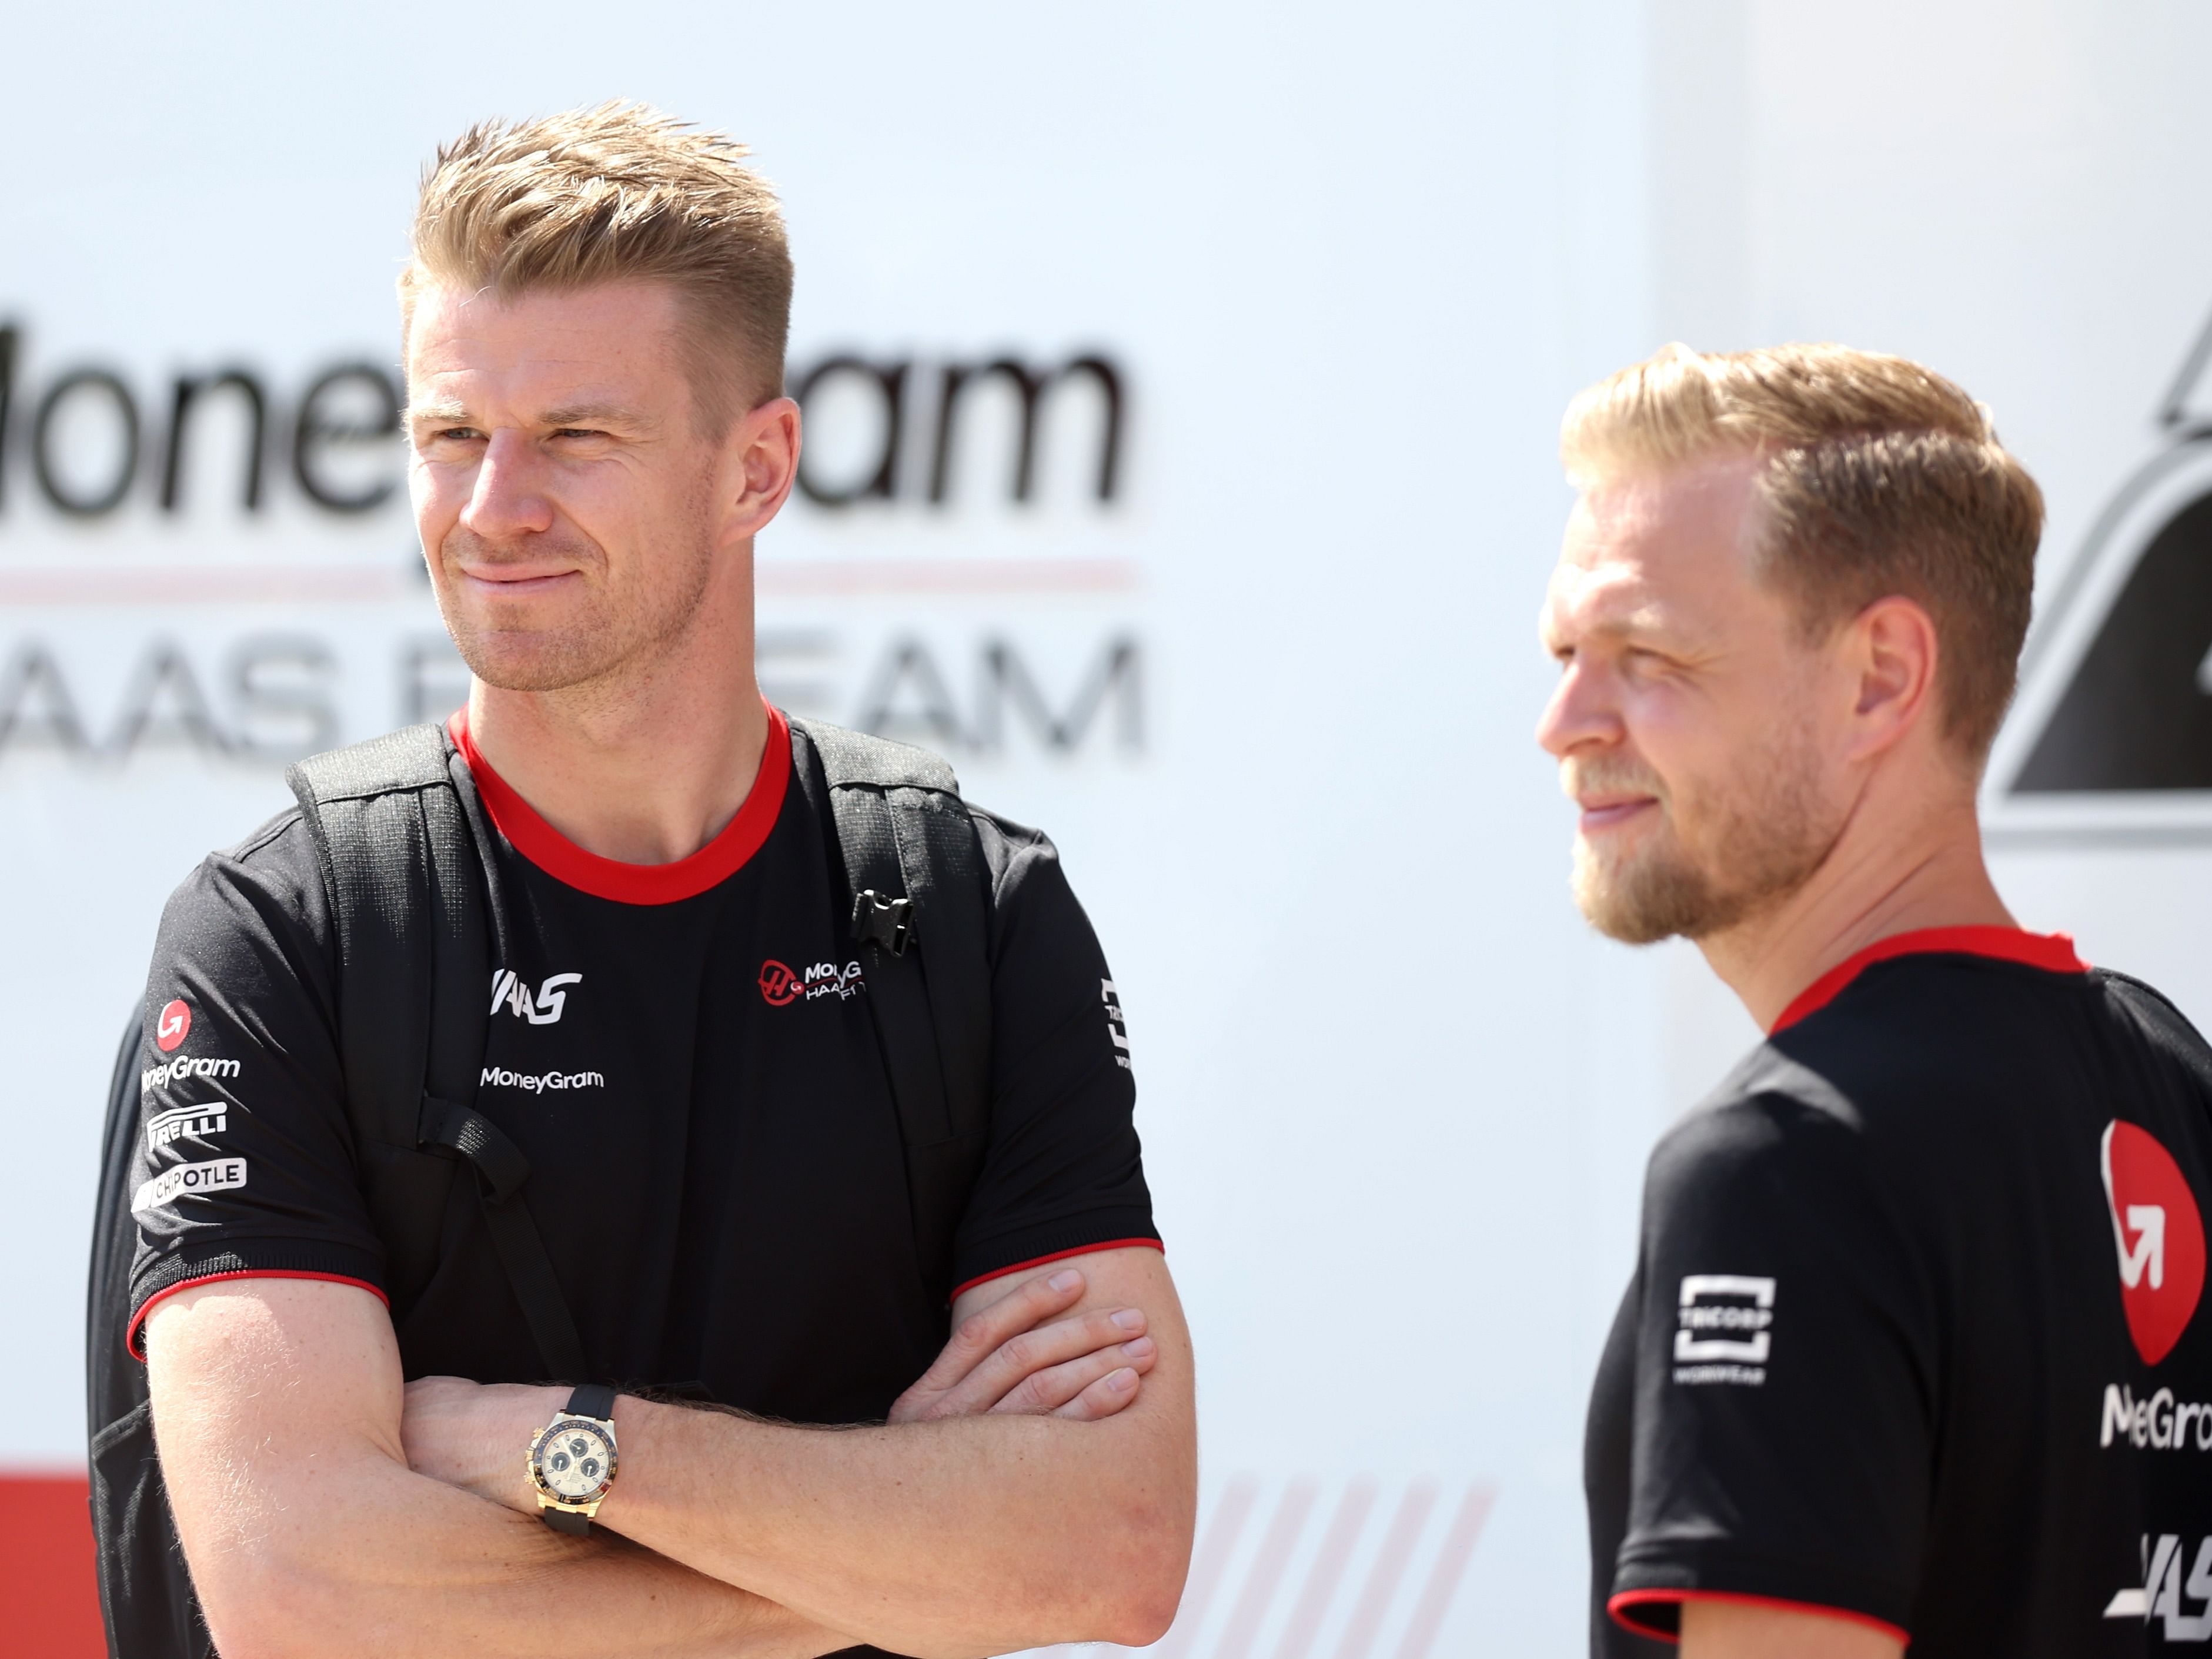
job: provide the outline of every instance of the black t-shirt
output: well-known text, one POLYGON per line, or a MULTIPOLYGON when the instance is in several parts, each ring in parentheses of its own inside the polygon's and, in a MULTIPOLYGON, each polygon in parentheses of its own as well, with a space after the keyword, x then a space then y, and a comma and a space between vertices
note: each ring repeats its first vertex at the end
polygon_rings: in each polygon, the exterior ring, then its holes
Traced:
MULTIPOLYGON (((1117 999, 1094 933, 1043 836, 975 811, 991 890, 992 1105, 988 1151, 946 1262, 918 1259, 899 1127, 820 823, 794 787, 789 726, 772 711, 770 741, 751 793, 730 826, 692 858, 659 867, 619 865, 568 842, 480 761, 458 716, 453 732, 496 830, 492 1010, 477 1109, 515 1141, 532 1165, 526 1191, 598 1379, 632 1386, 702 1384, 715 1401, 798 1422, 877 1420, 933 1359, 948 1334, 944 1291, 1056 1255, 1157 1239, 1133 1121, 1134 1088, 1117 999)), ((336 1278, 387 1295, 386 1261, 356 1175, 337 1048, 331 910, 309 836, 295 811, 196 869, 168 904, 149 984, 131 1335, 161 1295, 223 1274, 336 1278)), ((481 1216, 454 1206, 436 1270, 399 1333, 407 1375, 453 1374, 489 1382, 534 1379, 543 1365, 481 1216)))
POLYGON ((1816 983, 1713 1097, 1662 1139, 1649 1165, 1638 1265, 1601 1359, 1587 1425, 1586 1477, 1593 1549, 1592 1653, 1622 1656, 1664 1650, 1628 1627, 1671 1633, 1686 1599, 1802 1603, 1909 1635, 1914 1657, 2124 1655, 2212 1639, 2212 1323, 2195 1318, 2204 1283, 2203 1198, 2212 1192, 2212 1049, 2167 1003, 2132 981, 2084 968, 2065 939, 1971 927, 1887 939, 1816 983))

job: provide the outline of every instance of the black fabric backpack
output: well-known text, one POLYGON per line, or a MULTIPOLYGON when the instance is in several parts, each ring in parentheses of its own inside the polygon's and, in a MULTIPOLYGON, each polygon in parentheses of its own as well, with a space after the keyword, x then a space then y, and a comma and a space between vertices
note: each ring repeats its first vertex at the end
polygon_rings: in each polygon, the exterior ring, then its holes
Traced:
MULTIPOLYGON (((410 1310, 434 1272, 448 1227, 481 1212, 551 1382, 589 1379, 580 1337, 526 1203, 528 1164, 518 1147, 472 1108, 486 1036, 498 899, 490 830, 467 769, 436 726, 421 726, 304 761, 286 774, 321 857, 340 943, 337 997, 346 1103, 370 1214, 386 1249, 386 1287, 404 1355, 410 1310)), ((846 892, 904 1146, 917 1246, 927 1271, 945 1261, 988 1134, 990 1023, 988 877, 975 828, 950 767, 926 750, 793 717, 795 781, 824 825, 833 890, 846 892)), ((215 1650, 188 1579, 154 1443, 145 1369, 123 1346, 137 1235, 127 1182, 141 1117, 137 1083, 142 1018, 131 1019, 110 1083, 90 1271, 87 1357, 91 1508, 102 1610, 112 1659, 213 1659, 215 1650)))

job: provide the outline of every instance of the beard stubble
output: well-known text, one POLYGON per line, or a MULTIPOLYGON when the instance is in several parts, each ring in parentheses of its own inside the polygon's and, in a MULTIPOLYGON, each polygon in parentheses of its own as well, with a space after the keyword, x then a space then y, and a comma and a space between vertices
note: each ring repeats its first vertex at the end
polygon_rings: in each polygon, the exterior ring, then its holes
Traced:
MULTIPOLYGON (((521 632, 490 628, 440 592, 441 612, 459 653, 476 678, 502 690, 532 692, 568 691, 614 682, 653 664, 687 635, 698 616, 714 560, 696 513, 678 514, 673 526, 694 533, 662 538, 660 552, 640 562, 635 579, 618 586, 606 579, 611 563, 597 545, 580 540, 538 544, 550 551, 581 554, 579 562, 597 569, 601 579, 586 588, 586 598, 554 627, 521 632)), ((441 548, 441 562, 450 572, 463 557, 495 553, 495 545, 456 525, 441 548)))
POLYGON ((1694 846, 1683 836, 1674 800, 1651 771, 1633 762, 1591 761, 1576 765, 1573 781, 1586 789, 1630 788, 1650 792, 1662 815, 1659 833, 1641 848, 1607 858, 1583 836, 1576 842, 1572 887, 1577 903, 1594 928, 1621 942, 1648 945, 1676 935, 1697 940, 1741 924, 1794 893, 1824 862, 1841 830, 1838 814, 1822 800, 1814 757, 1784 722, 1759 752, 1749 757, 1706 811, 1694 846))

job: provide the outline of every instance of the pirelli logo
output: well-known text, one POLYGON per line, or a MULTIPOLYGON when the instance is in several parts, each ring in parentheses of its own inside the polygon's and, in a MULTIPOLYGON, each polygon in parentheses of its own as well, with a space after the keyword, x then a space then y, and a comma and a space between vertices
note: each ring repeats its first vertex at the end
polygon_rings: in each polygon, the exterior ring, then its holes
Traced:
POLYGON ((218 1103, 211 1105, 179 1107, 158 1114, 149 1120, 146 1126, 149 1151, 155 1151, 181 1138, 208 1139, 227 1130, 227 1105, 218 1103))
POLYGON ((1683 1385, 1727 1384, 1762 1386, 1771 1354, 1777 1284, 1774 1278, 1724 1274, 1692 1274, 1681 1279, 1678 1304, 1678 1325, 1674 1345, 1674 1382, 1683 1385))

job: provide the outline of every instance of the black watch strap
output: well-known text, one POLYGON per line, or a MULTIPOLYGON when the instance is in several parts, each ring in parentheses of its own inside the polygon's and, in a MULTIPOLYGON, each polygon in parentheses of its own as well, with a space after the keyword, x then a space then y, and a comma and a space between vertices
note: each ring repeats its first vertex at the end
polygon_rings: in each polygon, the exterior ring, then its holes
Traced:
MULTIPOLYGON (((585 1384, 574 1388, 564 1408, 566 1414, 585 1417, 611 1423, 618 1390, 607 1385, 585 1384)), ((590 1516, 581 1512, 541 1504, 540 1515, 546 1525, 561 1533, 580 1537, 592 1536, 593 1524, 590 1516)))
POLYGON ((568 1413, 611 1422, 612 1410, 617 1396, 617 1390, 607 1385, 585 1384, 574 1388, 565 1408, 568 1413))

